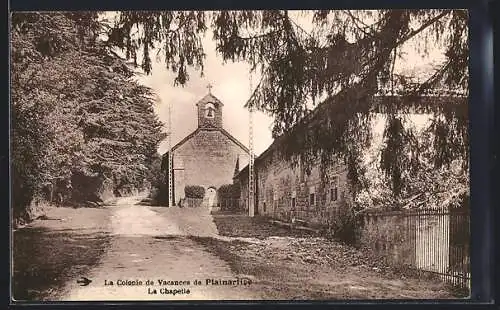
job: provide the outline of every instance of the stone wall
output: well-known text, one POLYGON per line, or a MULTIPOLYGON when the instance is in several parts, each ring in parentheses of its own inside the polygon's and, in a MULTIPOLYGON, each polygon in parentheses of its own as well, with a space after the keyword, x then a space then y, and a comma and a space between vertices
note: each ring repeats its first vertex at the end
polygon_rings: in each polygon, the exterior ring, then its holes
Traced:
POLYGON ((249 194, 248 182, 249 183, 248 177, 248 173, 244 173, 234 180, 235 183, 239 183, 240 187, 240 194, 239 209, 248 212, 249 208, 248 200, 249 194))
POLYGON ((446 272, 449 264, 449 240, 450 236, 449 225, 449 214, 438 210, 426 211, 403 210, 405 211, 368 211, 361 215, 358 225, 359 245, 372 249, 378 256, 385 258, 388 263, 396 265, 412 266, 422 270, 438 272, 446 272))
MULTIPOLYGON (((266 216, 280 220, 290 222, 295 218, 305 221, 312 226, 321 226, 328 225, 337 218, 341 197, 347 194, 347 176, 345 166, 340 164, 336 164, 326 167, 321 167, 319 160, 312 168, 309 174, 302 163, 295 159, 286 160, 275 150, 268 150, 264 156, 259 157, 255 164, 257 203, 256 214, 266 216), (326 170, 325 177, 321 178, 321 171, 326 170)), ((248 195, 248 173, 241 173, 235 181, 240 182, 242 191, 240 204, 245 206, 248 195)))
POLYGON ((388 263, 398 265, 415 265, 415 238, 414 234, 415 228, 414 218, 407 216, 402 212, 392 211, 375 211, 373 212, 367 212, 360 216, 360 220, 358 223, 358 230, 359 242, 361 246, 369 248, 376 254, 381 257, 385 257, 388 263))
POLYGON ((451 211, 444 207, 435 209, 392 211, 377 211, 373 210, 360 215, 358 226, 358 238, 360 245, 372 250, 378 256, 382 258, 392 266, 405 267, 433 274, 455 286, 470 289, 470 279, 471 273, 469 244, 471 235, 463 236, 469 233, 469 212, 451 211))
POLYGON ((182 201, 179 204, 180 207, 189 208, 194 208, 203 206, 204 199, 202 198, 190 198, 186 197, 180 200, 182 201))

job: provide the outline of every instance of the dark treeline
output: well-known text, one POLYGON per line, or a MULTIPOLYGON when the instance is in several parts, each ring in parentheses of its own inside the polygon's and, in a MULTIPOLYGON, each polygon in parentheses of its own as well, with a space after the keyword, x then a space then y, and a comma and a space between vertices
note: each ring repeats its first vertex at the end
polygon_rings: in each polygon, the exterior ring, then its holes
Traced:
POLYGON ((14 217, 19 220, 29 220, 31 207, 43 201, 68 205, 96 205, 108 198, 148 188, 156 180, 161 160, 157 153, 158 144, 164 137, 161 123, 153 111, 154 97, 152 91, 133 80, 134 72, 130 66, 99 38, 104 24, 99 22, 96 13, 14 13, 11 20, 11 110, 12 188, 14 217))
POLYGON ((143 187, 145 180, 162 185, 163 176, 156 169, 162 164, 155 150, 162 137, 161 125, 153 113, 151 91, 133 81, 133 71, 112 50, 120 49, 128 61, 148 74, 152 72, 152 55, 158 56, 167 69, 175 73, 174 85, 186 85, 192 72, 203 73, 205 54, 202 38, 210 31, 216 47, 216 53, 226 61, 243 61, 262 76, 246 105, 274 116, 273 137, 292 137, 283 150, 287 157, 298 156, 307 164, 315 163, 318 156, 324 164, 338 157, 346 163, 353 196, 372 196, 367 200, 376 201, 370 188, 380 186, 381 197, 404 205, 415 196, 420 185, 443 184, 424 192, 444 193, 444 201, 468 191, 469 139, 468 134, 468 58, 468 15, 466 10, 341 10, 312 12, 312 31, 308 32, 295 22, 290 11, 117 11, 114 23, 98 18, 97 12, 73 13, 14 13, 11 18, 12 152, 12 168, 15 216, 23 215, 35 198, 72 202, 98 201, 108 194, 118 194, 143 187), (363 161, 364 153, 371 145, 373 133, 371 128, 377 101, 369 99, 379 95, 395 98, 384 104, 387 112, 383 134, 383 146, 375 155, 378 185, 371 181, 363 161), (434 67, 424 79, 414 72, 396 72, 397 64, 405 61, 403 50, 411 45, 415 56, 429 56, 428 46, 441 46, 445 59, 434 67), (430 124, 423 137, 418 138, 406 116, 416 107, 430 115, 430 124), (449 97, 454 104, 412 103, 415 97, 431 94, 449 97), (313 124, 302 121, 313 115, 308 104, 311 100, 319 118, 313 124), (294 131, 301 132, 300 139, 295 139, 294 131))
POLYGON ((391 9, 387 10, 325 10, 303 11, 269 10, 247 11, 120 11, 109 31, 109 43, 122 48, 130 59, 147 73, 153 71, 152 60, 155 56, 161 59, 166 68, 176 74, 174 84, 186 85, 194 72, 203 73, 205 52, 202 38, 211 34, 217 54, 226 62, 246 62, 250 67, 250 73, 259 73, 260 77, 246 105, 274 117, 272 132, 274 138, 283 138, 279 152, 289 159, 297 157, 307 166, 316 165, 319 158, 323 166, 340 159, 347 167, 351 196, 362 205, 409 205, 417 194, 421 205, 440 204, 451 199, 456 202, 461 193, 468 192, 469 139, 468 134, 468 14, 467 10, 435 9, 421 9, 413 10, 391 9), (374 133, 372 125, 381 109, 385 115, 382 147, 374 150, 372 167, 366 167, 364 156, 372 146, 374 133), (423 134, 418 133, 409 114, 416 112, 428 114, 428 125, 423 134), (412 66, 412 59, 433 59, 433 66, 412 66), (435 58, 431 51, 437 47, 443 59, 435 58), (414 100, 419 97, 435 98, 431 100, 414 100), (380 96, 385 98, 382 103, 373 99, 380 96), (308 20, 310 24, 304 29, 301 25, 308 20), (438 200, 432 198, 442 194, 438 200))

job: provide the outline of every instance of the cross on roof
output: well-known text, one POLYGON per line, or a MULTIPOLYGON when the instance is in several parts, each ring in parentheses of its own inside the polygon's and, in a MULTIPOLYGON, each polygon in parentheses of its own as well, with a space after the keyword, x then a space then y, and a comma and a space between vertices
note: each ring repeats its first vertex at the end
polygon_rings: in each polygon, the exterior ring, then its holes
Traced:
POLYGON ((211 94, 211 90, 213 86, 209 83, 207 86, 208 89, 210 94, 211 94))

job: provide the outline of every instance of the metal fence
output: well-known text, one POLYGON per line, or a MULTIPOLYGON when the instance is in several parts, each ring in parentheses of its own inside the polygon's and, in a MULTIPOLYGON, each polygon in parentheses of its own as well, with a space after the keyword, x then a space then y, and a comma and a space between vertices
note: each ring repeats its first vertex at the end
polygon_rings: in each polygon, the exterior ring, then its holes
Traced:
POLYGON ((189 208, 201 207, 203 203, 203 199, 201 198, 191 198, 187 197, 183 199, 180 204, 183 207, 191 207, 189 208))
POLYGON ((395 211, 382 212, 367 212, 363 217, 362 240, 379 254, 383 256, 392 263, 406 265, 424 272, 432 273, 455 286, 465 289, 470 289, 470 220, 468 208, 441 208, 437 209, 395 211))
POLYGON ((238 198, 219 198, 218 205, 219 208, 220 206, 220 209, 225 211, 228 210, 236 210, 243 209, 243 206, 240 206, 240 199, 238 198))

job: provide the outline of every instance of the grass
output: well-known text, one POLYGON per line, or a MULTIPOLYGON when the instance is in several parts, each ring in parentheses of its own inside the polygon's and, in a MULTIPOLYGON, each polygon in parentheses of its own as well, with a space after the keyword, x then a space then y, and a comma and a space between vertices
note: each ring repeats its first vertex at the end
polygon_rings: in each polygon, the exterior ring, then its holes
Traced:
POLYGON ((91 267, 98 263, 100 256, 104 253, 109 237, 105 235, 87 234, 77 235, 72 231, 55 232, 41 229, 25 229, 14 233, 14 261, 13 294, 14 300, 44 300, 50 298, 53 293, 59 291, 67 279, 74 279, 85 275, 91 267))
POLYGON ((283 227, 281 227, 271 224, 267 218, 263 217, 249 217, 243 214, 216 214, 212 216, 214 222, 220 235, 230 237, 251 237, 261 239, 275 236, 280 237, 284 237, 288 236, 295 237, 313 236, 313 233, 305 231, 293 230, 283 227))
POLYGON ((202 245, 213 254, 217 255, 220 258, 228 263, 231 269, 235 274, 242 275, 262 276, 274 274, 277 270, 272 268, 267 268, 261 261, 249 259, 245 260, 242 260, 240 254, 235 250, 236 248, 243 249, 249 244, 247 242, 238 240, 226 241, 219 240, 209 237, 199 237, 191 236, 190 239, 202 245))
POLYGON ((110 240, 105 228, 108 220, 108 214, 105 210, 90 209, 55 208, 48 211, 46 216, 26 227, 14 231, 13 238, 13 262, 12 295, 16 301, 36 301, 49 300, 61 293, 61 289, 68 280, 74 281, 83 276, 94 266, 98 264, 101 257, 105 252, 110 240))
POLYGON ((251 276, 254 280, 253 289, 258 290, 264 299, 277 300, 334 300, 357 299, 417 299, 450 298, 454 297, 443 283, 426 277, 405 277, 395 271, 391 272, 389 268, 372 268, 379 264, 362 251, 332 240, 315 238, 307 232, 293 231, 270 224, 267 219, 259 217, 250 218, 243 215, 214 215, 214 221, 221 236, 251 238, 247 240, 223 240, 206 237, 191 237, 195 241, 204 246, 207 250, 227 262, 234 274, 242 276, 251 276), (283 239, 270 237, 292 237, 283 239), (256 243, 255 238, 262 241, 256 243))

